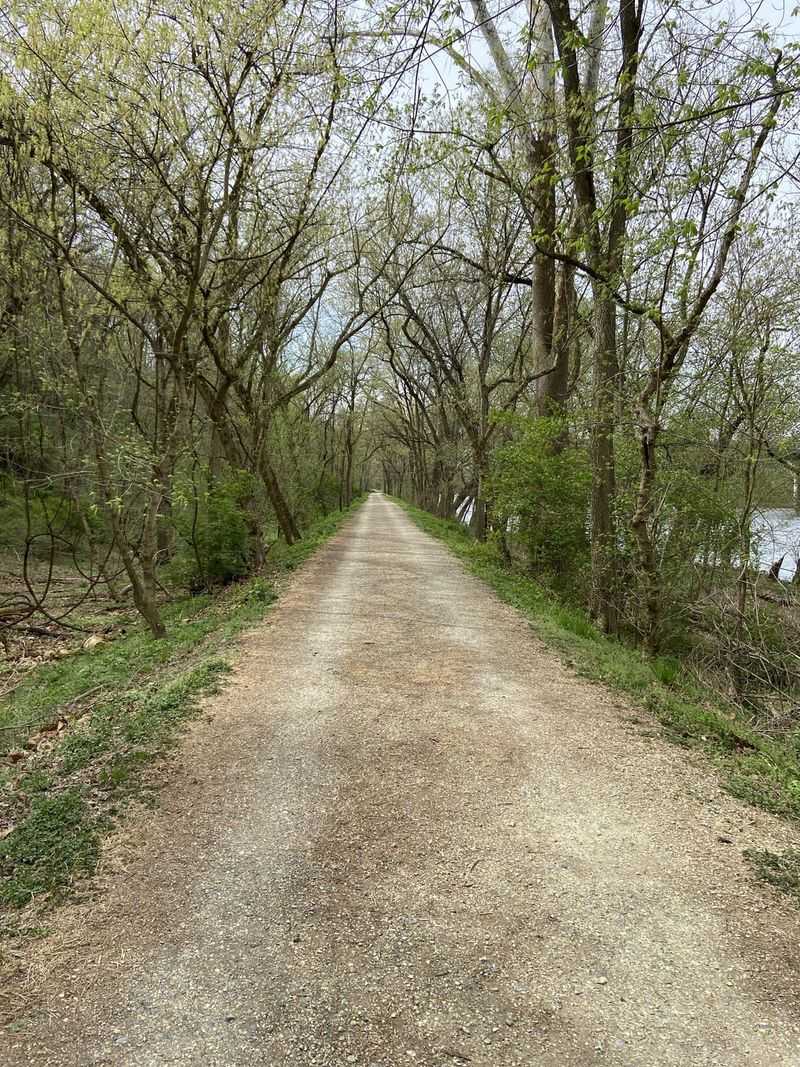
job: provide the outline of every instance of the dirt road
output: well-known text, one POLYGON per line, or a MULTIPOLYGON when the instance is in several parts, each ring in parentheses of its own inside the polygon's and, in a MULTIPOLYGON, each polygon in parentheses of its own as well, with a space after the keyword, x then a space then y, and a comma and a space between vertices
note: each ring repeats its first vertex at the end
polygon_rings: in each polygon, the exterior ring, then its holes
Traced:
POLYGON ((559 1067, 596 1064, 617 1067, 796 1067, 800 1062, 800 915, 771 890, 755 884, 741 855, 743 847, 782 847, 792 840, 791 830, 722 794, 712 771, 634 725, 616 697, 571 675, 532 636, 527 624, 388 502, 376 494, 304 570, 265 624, 245 639, 234 680, 184 742, 177 772, 158 812, 135 819, 111 852, 130 857, 97 902, 66 909, 40 952, 41 990, 29 989, 29 1013, 0 1038, 0 1062, 9 1067, 52 1065, 287 1065, 559 1067))

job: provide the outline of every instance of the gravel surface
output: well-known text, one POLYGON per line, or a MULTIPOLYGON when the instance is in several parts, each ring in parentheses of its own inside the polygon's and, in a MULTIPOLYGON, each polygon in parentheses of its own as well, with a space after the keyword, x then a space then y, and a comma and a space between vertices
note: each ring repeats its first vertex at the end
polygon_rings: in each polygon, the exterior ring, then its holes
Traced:
POLYGON ((301 572, 266 623, 244 639, 233 681, 187 737, 160 809, 136 817, 110 847, 104 891, 93 901, 62 909, 51 936, 34 950, 22 1014, 0 1038, 3 1067, 94 1065, 362 1065, 368 1067, 431 1065, 677 1067, 800 1067, 800 913, 749 874, 741 849, 785 846, 798 839, 791 829, 725 795, 704 762, 645 734, 616 696, 571 675, 532 635, 527 624, 389 502, 376 493, 301 572))

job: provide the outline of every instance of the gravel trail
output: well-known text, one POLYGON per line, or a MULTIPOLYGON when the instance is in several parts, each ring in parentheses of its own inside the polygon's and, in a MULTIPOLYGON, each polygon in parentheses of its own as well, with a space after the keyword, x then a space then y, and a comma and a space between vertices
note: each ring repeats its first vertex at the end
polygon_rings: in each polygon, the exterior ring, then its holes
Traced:
POLYGON ((751 877, 741 850, 797 844, 797 832, 725 795, 707 765, 642 730, 618 697, 569 673, 532 635, 528 625, 392 504, 375 494, 301 572, 266 622, 245 637, 232 681, 188 734, 159 809, 133 819, 114 844, 103 893, 94 901, 62 909, 33 969, 25 1013, 0 1036, 2 1067, 202 1065, 500 1067, 800 1067, 800 912, 751 877))

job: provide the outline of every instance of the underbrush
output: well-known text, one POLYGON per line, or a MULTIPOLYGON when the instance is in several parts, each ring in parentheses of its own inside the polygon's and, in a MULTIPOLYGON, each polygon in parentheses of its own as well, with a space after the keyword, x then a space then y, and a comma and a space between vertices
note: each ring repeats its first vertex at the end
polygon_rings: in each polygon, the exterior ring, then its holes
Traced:
POLYGON ((678 657, 650 658, 640 651, 603 635, 582 611, 559 602, 554 595, 530 577, 510 567, 493 545, 477 543, 460 523, 437 518, 402 501, 402 505, 419 527, 442 541, 465 563, 470 571, 488 583, 500 596, 527 617, 537 635, 558 651, 566 663, 579 674, 618 689, 649 709, 659 722, 666 737, 680 745, 701 749, 711 755, 721 770, 724 788, 731 794, 783 817, 800 820, 800 733, 797 728, 776 737, 765 734, 734 705, 709 688, 701 686, 678 657))
MULTIPOLYGON (((230 668, 226 655, 232 636, 261 619, 277 596, 275 582, 302 562, 341 525, 351 509, 325 516, 311 526, 305 539, 276 553, 270 574, 229 586, 216 596, 196 596, 171 604, 165 611, 167 637, 158 641, 140 624, 121 638, 35 669, 0 707, 0 905, 16 909, 38 898, 49 903, 71 893, 76 879, 94 871, 102 837, 115 823, 132 797, 142 800, 154 797, 153 763, 177 743, 187 722, 199 711, 201 698, 218 690, 230 668)), ((9 919, 5 931, 19 932, 9 919)))
POLYGON ((61 553, 67 545, 72 546, 72 551, 84 551, 87 529, 98 542, 104 542, 107 535, 103 522, 92 508, 84 507, 80 510, 76 500, 62 494, 52 487, 39 487, 26 494, 22 482, 5 472, 0 471, 0 551, 18 552, 27 544, 33 559, 42 556, 47 557, 54 546, 61 553))

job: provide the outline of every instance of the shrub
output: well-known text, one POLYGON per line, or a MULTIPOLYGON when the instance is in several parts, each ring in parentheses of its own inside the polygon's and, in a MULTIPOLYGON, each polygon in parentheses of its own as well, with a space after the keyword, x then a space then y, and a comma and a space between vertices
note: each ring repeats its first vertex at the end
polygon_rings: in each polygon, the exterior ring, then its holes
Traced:
POLYGON ((583 582, 589 555, 588 530, 590 475, 585 451, 563 443, 564 424, 553 418, 526 419, 516 416, 504 416, 503 420, 512 430, 512 439, 495 451, 490 476, 490 492, 495 518, 511 529, 524 548, 533 572, 552 576, 561 587, 573 587, 583 582))
POLYGON ((252 494, 252 478, 244 471, 228 471, 224 476, 209 483, 206 479, 200 489, 193 485, 174 510, 174 524, 178 538, 178 549, 171 568, 173 576, 181 584, 194 591, 228 583, 246 574, 248 569, 249 531, 245 503, 252 494))

